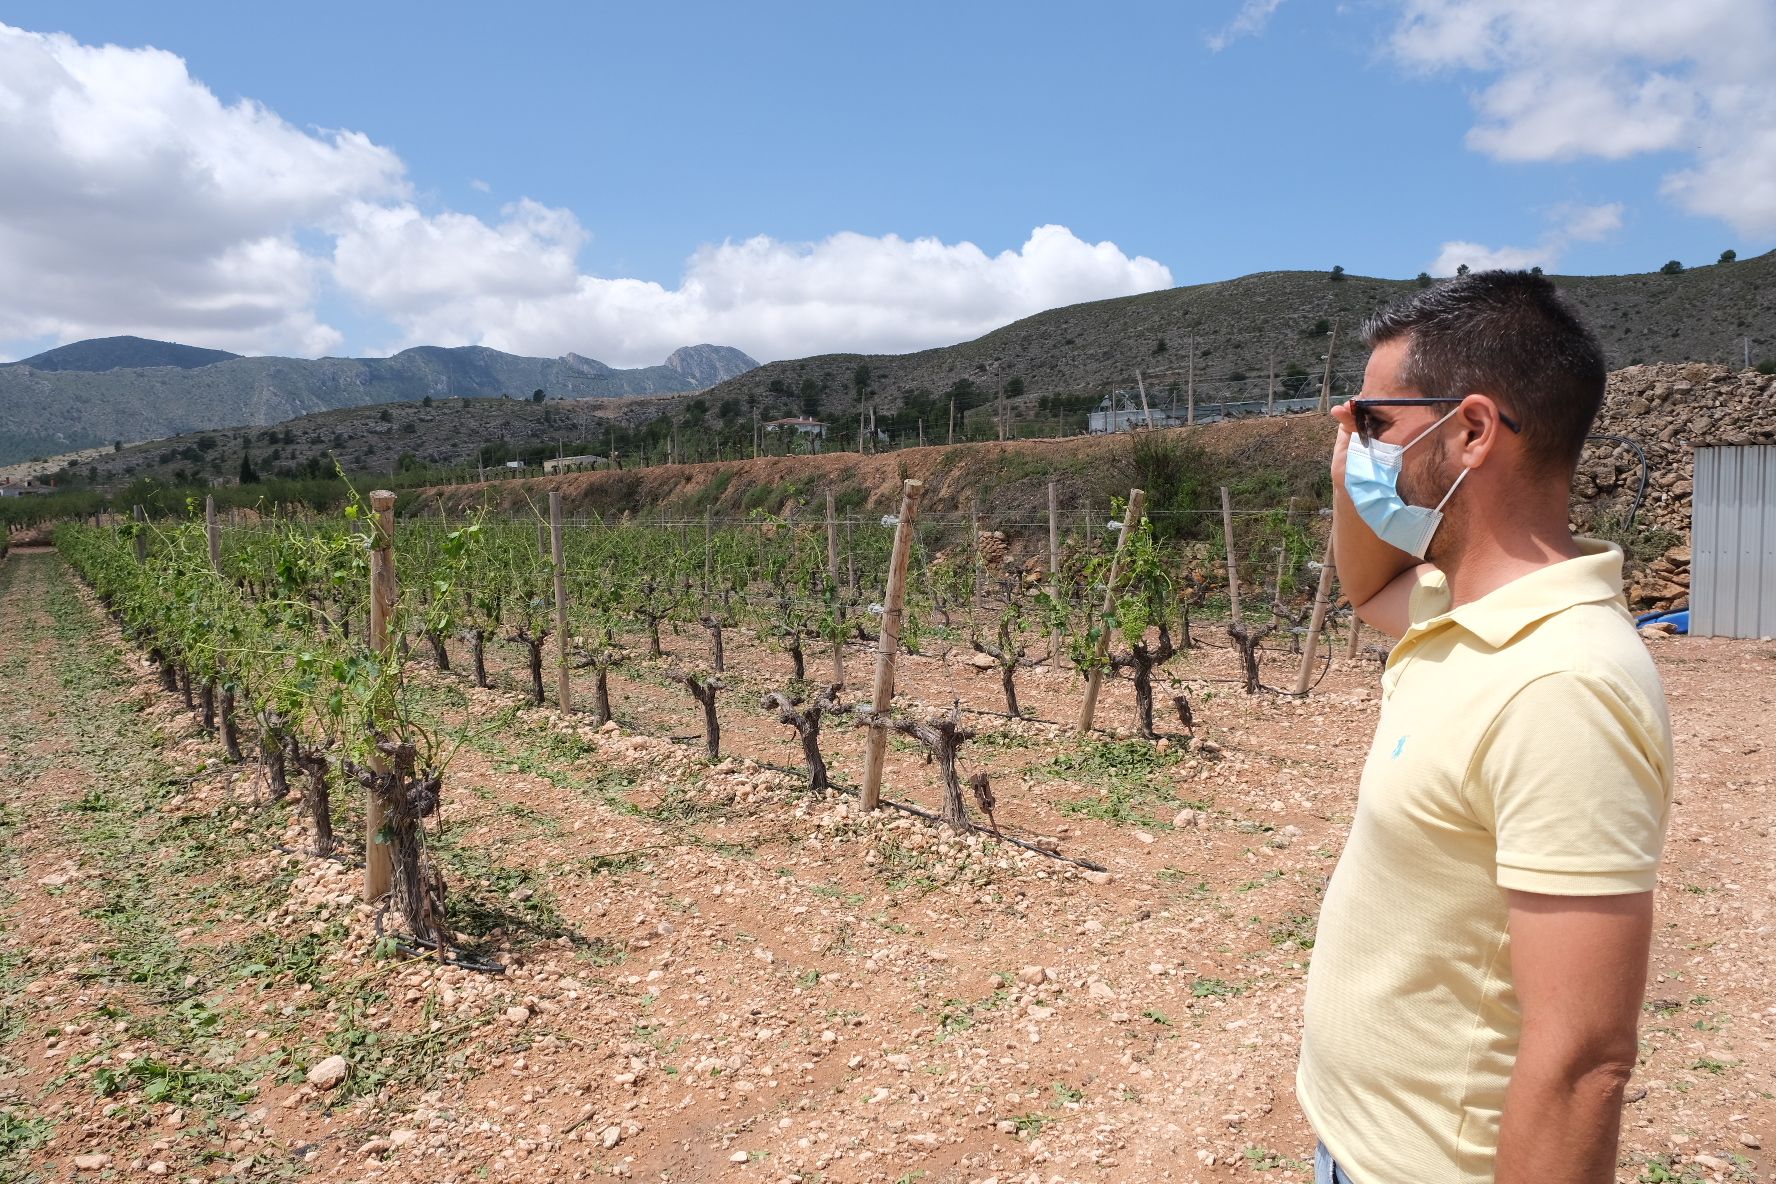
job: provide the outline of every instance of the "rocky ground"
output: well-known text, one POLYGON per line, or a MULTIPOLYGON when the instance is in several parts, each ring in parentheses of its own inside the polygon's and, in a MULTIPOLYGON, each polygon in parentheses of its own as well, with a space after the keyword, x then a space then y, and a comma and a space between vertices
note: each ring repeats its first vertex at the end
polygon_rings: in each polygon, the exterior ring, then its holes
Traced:
MULTIPOLYGON (((1020 689, 1035 722, 999 718, 997 678, 955 655, 907 660, 901 687, 933 710, 958 694, 978 735, 962 750, 965 768, 990 771, 1002 830, 1092 868, 976 834, 956 839, 896 809, 862 817, 848 796, 809 797, 790 730, 755 709, 756 694, 782 684, 784 656, 732 642, 722 761, 702 757, 697 707, 658 664, 637 663, 617 677, 615 727, 524 705, 504 660, 492 691, 416 668, 426 706, 463 732, 433 850, 447 877, 458 936, 503 974, 402 957, 358 900, 361 813, 344 791, 334 802, 343 860, 318 860, 291 804, 266 805, 254 771, 222 764, 218 744, 154 684, 50 553, 16 553, 0 565, 0 846, 0 1178, 468 1180, 1117 1181, 1311 1178, 1311 1137, 1291 1096, 1302 987, 1320 893, 1342 845, 1375 712, 1376 663, 1340 660, 1306 702, 1240 694, 1227 651, 1195 650, 1173 664, 1199 725, 1155 743, 1114 738, 1132 724, 1126 684, 1106 689, 1100 740, 1069 735, 1079 690, 1071 674, 1029 672, 1020 689)), ((1626 1181, 1769 1180, 1776 1129, 1776 1008, 1771 997, 1774 649, 1769 642, 1650 640, 1668 685, 1680 758, 1679 800, 1659 892, 1659 928, 1618 1177, 1626 1181)), ((895 743, 886 781, 893 798, 935 809, 937 776, 914 747, 895 743)), ((857 779, 860 737, 833 725, 824 744, 841 783, 857 779)))

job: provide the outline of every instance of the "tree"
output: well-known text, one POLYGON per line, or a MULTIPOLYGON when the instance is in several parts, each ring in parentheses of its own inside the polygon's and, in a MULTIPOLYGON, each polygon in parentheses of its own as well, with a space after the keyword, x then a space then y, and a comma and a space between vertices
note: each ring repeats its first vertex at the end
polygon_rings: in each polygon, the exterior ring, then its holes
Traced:
POLYGON ((258 483, 260 479, 251 461, 250 452, 243 450, 239 471, 239 484, 245 485, 258 483))
POLYGON ((872 373, 867 363, 860 362, 853 372, 852 381, 854 392, 857 402, 861 405, 869 392, 873 379, 872 373))
POLYGON ((1345 269, 1340 265, 1335 265, 1332 269, 1328 279, 1333 282, 1342 282, 1345 278, 1345 269))
POLYGON ((1012 377, 1006 381, 1004 389, 1008 400, 1022 399, 1026 390, 1025 381, 1020 377, 1012 377))
POLYGON ((433 396, 427 395, 422 398, 422 406, 428 408, 432 407, 434 404, 433 396))
POLYGON ((1539 265, 1533 265, 1530 270, 1531 274, 1537 276, 1542 276, 1544 273, 1544 269, 1539 265))
POLYGON ((113 449, 114 453, 121 453, 123 446, 121 439, 113 442, 113 449))
POLYGON ((1465 276, 1469 274, 1470 270, 1469 265, 1465 263, 1458 266, 1456 273, 1459 276, 1465 276))
POLYGON ((1151 352, 1155 356, 1163 354, 1167 352, 1168 346, 1165 338, 1161 337, 1156 342, 1151 352))
POLYGON ((1417 285, 1421 288, 1428 288, 1433 283, 1432 278, 1427 272, 1421 271, 1416 278, 1417 285))
POLYGON ((1681 274, 1684 270, 1683 264, 1679 260, 1673 259, 1664 264, 1660 270, 1662 274, 1671 275, 1681 274))
POLYGON ((1737 257, 1735 249, 1727 249, 1722 252, 1718 260, 1718 264, 1729 264, 1735 262, 1737 257))
POLYGON ((545 398, 545 391, 539 388, 533 391, 531 398, 532 403, 541 404, 545 398))
POLYGON ((820 384, 811 376, 805 376, 801 381, 799 394, 801 414, 806 418, 817 419, 821 409, 822 394, 820 384))

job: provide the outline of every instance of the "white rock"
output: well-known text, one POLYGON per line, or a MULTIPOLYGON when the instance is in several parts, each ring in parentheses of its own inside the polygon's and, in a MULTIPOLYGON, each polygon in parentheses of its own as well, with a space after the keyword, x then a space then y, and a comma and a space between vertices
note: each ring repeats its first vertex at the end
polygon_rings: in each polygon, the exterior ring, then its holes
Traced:
POLYGON ((74 1164, 78 1171, 93 1172, 102 1170, 111 1164, 112 1156, 102 1153, 89 1153, 75 1156, 74 1164))
POLYGON ((1026 965, 1019 970, 1017 977, 1019 982, 1029 985, 1041 985, 1047 980, 1048 976, 1046 969, 1038 965, 1026 965))
POLYGON ((745 1151, 736 1151, 730 1157, 730 1162, 739 1165, 748 1163, 750 1158, 749 1153, 745 1151))
POLYGON ((329 1090, 341 1084, 349 1073, 349 1065, 342 1055, 332 1055, 313 1065, 307 1072, 306 1079, 309 1084, 319 1090, 329 1090))
POLYGON ((611 1150, 618 1146, 622 1138, 622 1131, 620 1126, 612 1125, 603 1129, 602 1136, 602 1145, 605 1150, 611 1150))
POLYGON ((531 1013, 528 1008, 521 1006, 513 1006, 507 1008, 504 1014, 506 1019, 514 1024, 523 1025, 531 1018, 531 1013))

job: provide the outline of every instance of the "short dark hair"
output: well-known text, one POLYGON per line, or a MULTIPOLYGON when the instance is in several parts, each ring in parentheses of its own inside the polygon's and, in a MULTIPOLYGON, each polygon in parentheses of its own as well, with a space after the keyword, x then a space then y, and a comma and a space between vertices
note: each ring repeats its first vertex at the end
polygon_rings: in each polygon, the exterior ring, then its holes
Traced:
POLYGON ((1525 450, 1548 471, 1575 468, 1604 396, 1608 372, 1600 344, 1547 278, 1524 271, 1491 270, 1462 275, 1416 292, 1374 315, 1363 327, 1364 338, 1371 348, 1405 337, 1409 343, 1401 377, 1407 385, 1429 397, 1457 397, 1477 392, 1494 398, 1520 423, 1525 450))

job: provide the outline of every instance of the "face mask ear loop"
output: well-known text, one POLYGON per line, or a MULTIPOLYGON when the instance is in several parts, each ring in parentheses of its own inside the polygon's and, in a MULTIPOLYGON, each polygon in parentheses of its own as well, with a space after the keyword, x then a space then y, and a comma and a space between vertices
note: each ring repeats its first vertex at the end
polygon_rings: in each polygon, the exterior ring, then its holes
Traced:
POLYGON ((1456 480, 1435 508, 1435 512, 1440 513, 1467 475, 1472 469, 1464 468, 1456 480))
POLYGON ((1401 448, 1402 452, 1410 448, 1435 431, 1461 410, 1459 405, 1445 415, 1426 428, 1419 436, 1415 437, 1401 448))

